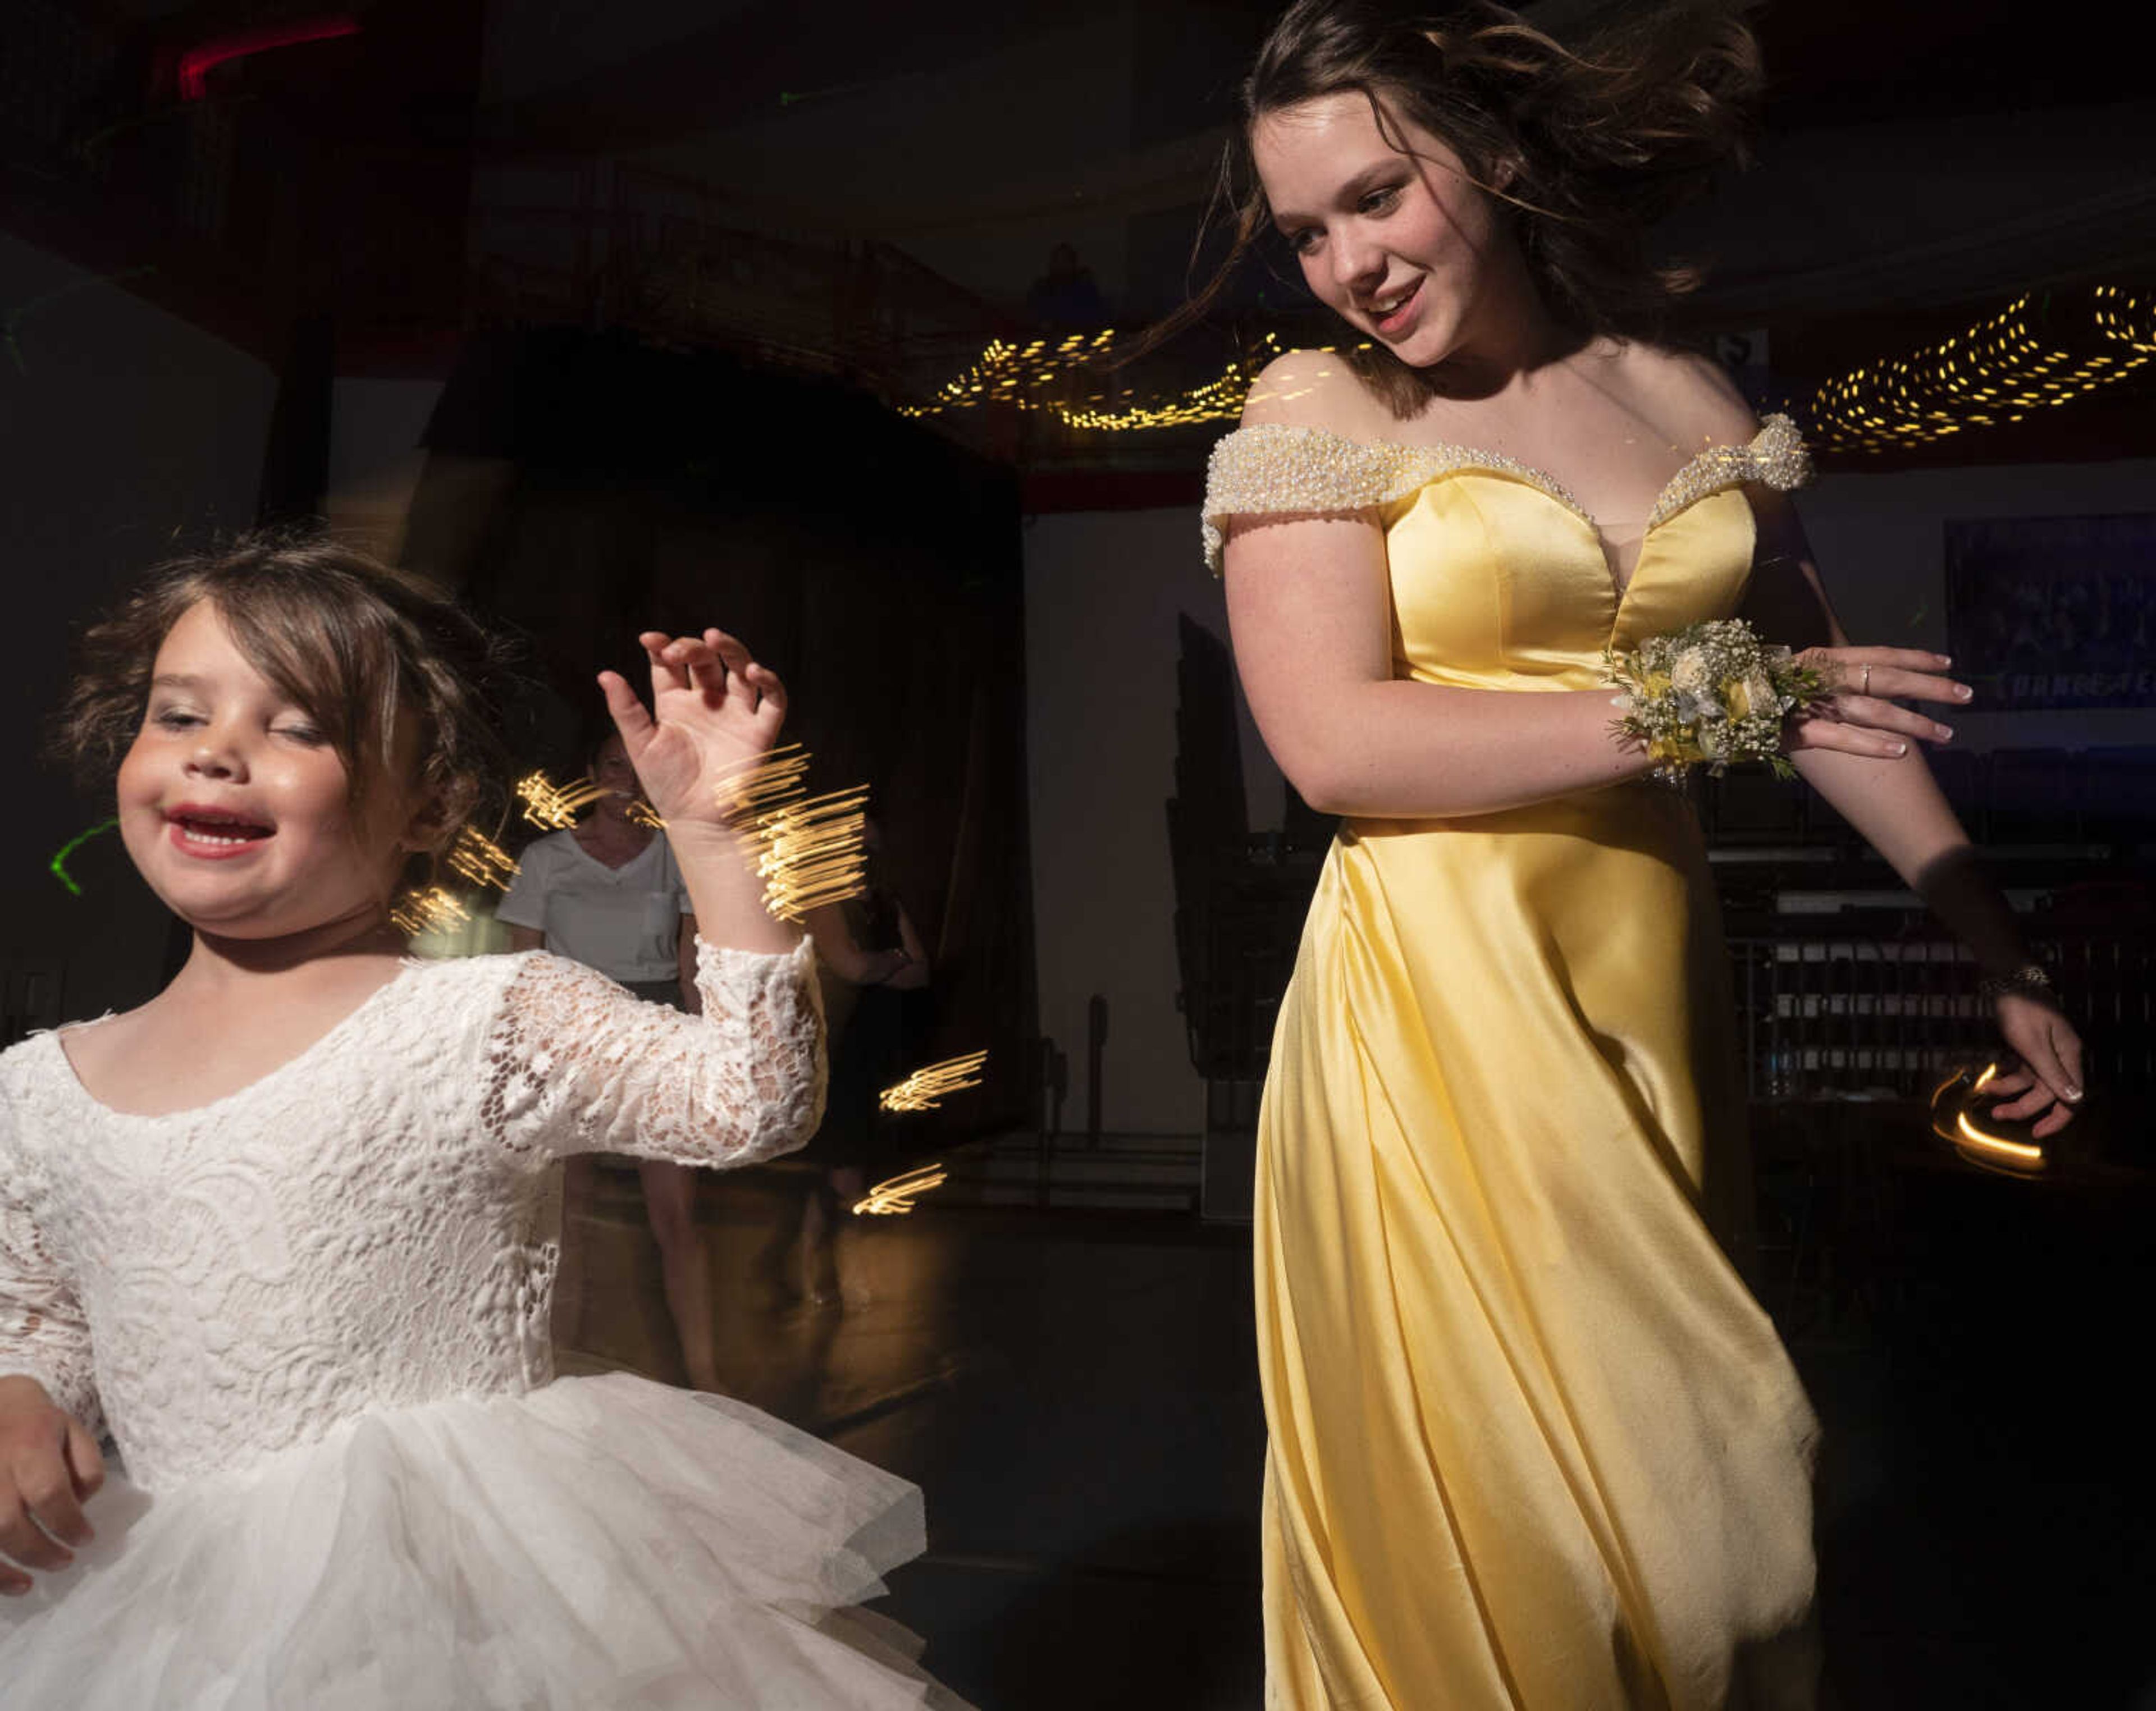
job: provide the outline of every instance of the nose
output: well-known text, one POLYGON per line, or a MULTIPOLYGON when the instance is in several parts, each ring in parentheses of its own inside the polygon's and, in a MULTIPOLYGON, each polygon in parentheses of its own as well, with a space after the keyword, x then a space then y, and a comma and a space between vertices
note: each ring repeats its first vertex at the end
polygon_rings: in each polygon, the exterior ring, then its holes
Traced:
POLYGON ((195 745, 184 764, 189 776, 226 781, 244 780, 246 770, 244 755, 222 725, 203 725, 198 731, 195 745))
POLYGON ((1383 250, 1363 237, 1351 226, 1340 233, 1331 246, 1335 282, 1342 291, 1355 295, 1363 294, 1383 282, 1386 264, 1383 250))

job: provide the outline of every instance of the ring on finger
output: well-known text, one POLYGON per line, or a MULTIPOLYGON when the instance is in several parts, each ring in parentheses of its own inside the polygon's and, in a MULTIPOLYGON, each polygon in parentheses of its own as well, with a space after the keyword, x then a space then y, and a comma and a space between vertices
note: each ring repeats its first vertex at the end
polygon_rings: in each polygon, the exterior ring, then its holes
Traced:
POLYGON ((1860 687, 1860 694, 1868 695, 1872 670, 1872 667, 1869 663, 1863 666, 1863 674, 1860 687))

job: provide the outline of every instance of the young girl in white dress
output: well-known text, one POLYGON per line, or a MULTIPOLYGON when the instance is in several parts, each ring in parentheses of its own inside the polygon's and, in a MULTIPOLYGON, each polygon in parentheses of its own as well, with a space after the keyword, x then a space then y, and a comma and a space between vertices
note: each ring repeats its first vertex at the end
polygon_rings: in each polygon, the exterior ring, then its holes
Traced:
POLYGON ((547 954, 410 962, 388 919, 392 889, 414 856, 440 852, 483 794, 490 726, 475 671, 485 643, 466 619, 418 586, 341 547, 259 539, 165 568, 89 636, 64 732, 78 760, 117 760, 118 817, 130 857, 195 935, 185 968, 142 1008, 28 1040, 0 1057, 0 1700, 14 1708, 825 1707, 953 1703, 909 1662, 903 1631, 845 1609, 922 1544, 918 1492, 742 1404, 617 1375, 552 1381, 547 1329, 554 1253, 538 1232, 545 1175, 561 1155, 601 1149, 705 1166, 738 1165, 798 1146, 817 1124, 823 1036, 809 950, 765 910, 718 804, 721 776, 767 750, 784 717, 783 686, 728 635, 646 636, 652 706, 611 673, 600 680, 630 756, 672 839, 696 913, 701 1017, 640 1002, 590 970, 547 954), (109 1431, 126 1478, 100 1458, 109 1431))

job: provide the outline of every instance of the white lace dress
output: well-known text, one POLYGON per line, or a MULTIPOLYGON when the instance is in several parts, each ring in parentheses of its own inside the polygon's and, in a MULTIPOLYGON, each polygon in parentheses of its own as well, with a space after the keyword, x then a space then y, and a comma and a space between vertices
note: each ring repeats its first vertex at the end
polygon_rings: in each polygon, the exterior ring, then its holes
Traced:
POLYGON ((89 1507, 97 1540, 23 1599, 0 1601, 0 1700, 13 1711, 255 1708, 255 1711, 656 1707, 870 1708, 953 1702, 909 1663, 904 1632, 843 1607, 881 1590, 880 1574, 922 1546, 917 1490, 743 1405, 619 1375, 552 1381, 547 1330, 555 1253, 539 1231, 549 1165, 563 1154, 602 1149, 711 1167, 747 1163, 801 1145, 819 1114, 822 1037, 810 951, 764 956, 700 946, 702 1018, 636 1001, 600 976, 545 953, 410 965, 305 1053, 234 1095, 156 1118, 114 1113, 85 1091, 52 1033, 0 1055, 0 1375, 29 1373, 94 1431, 110 1430, 126 1468, 89 1507))

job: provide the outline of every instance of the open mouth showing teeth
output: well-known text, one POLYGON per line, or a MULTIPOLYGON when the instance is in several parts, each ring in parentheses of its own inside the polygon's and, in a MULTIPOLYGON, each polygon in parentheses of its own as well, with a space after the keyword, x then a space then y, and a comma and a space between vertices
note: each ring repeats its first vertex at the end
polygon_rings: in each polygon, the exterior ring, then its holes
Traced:
POLYGON ((171 822, 189 843, 235 848, 274 836, 274 827, 233 817, 182 814, 172 817, 171 822))

